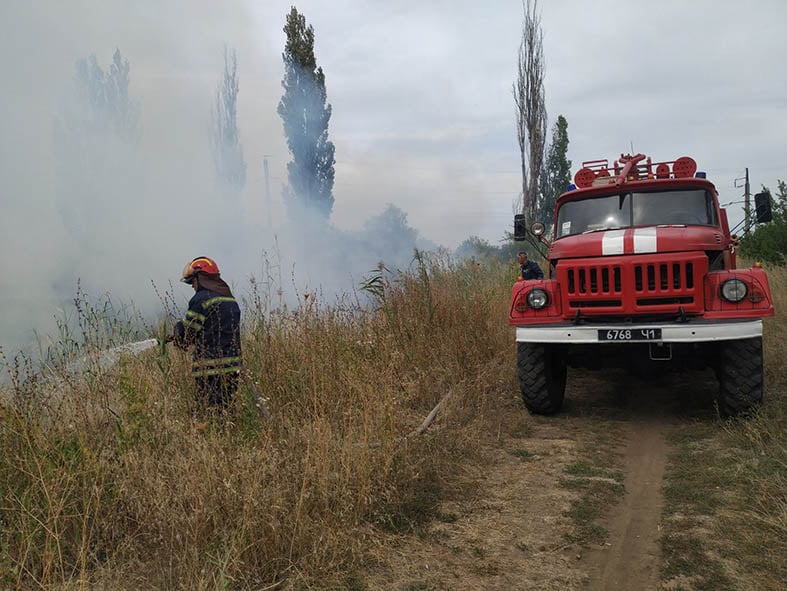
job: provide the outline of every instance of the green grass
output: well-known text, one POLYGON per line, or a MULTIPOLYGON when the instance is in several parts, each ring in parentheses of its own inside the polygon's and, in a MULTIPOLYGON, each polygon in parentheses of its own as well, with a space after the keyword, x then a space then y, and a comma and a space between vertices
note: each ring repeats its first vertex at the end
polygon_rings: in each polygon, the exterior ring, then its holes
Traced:
POLYGON ((689 577, 692 582, 692 590, 730 589, 730 580, 725 576, 723 563, 713 550, 712 543, 703 532, 703 528, 717 513, 721 504, 722 473, 717 462, 717 456, 724 451, 713 444, 716 431, 711 426, 700 423, 693 423, 676 428, 669 440, 674 449, 665 479, 664 491, 665 503, 663 532, 660 540, 662 551, 662 579, 671 580, 689 577))
POLYGON ((533 460, 534 454, 525 449, 517 449, 512 451, 511 450, 511 454, 519 458, 522 462, 533 460))
POLYGON ((713 557, 703 539, 694 536, 677 533, 670 536, 666 545, 662 547, 663 555, 662 577, 675 581, 682 579, 692 581, 685 591, 716 591, 720 589, 731 589, 731 580, 725 575, 721 561, 713 557))
POLYGON ((674 449, 665 484, 665 519, 661 543, 663 555, 662 576, 668 580, 681 576, 695 577, 693 589, 747 589, 778 590, 787 578, 787 567, 783 558, 787 553, 787 467, 785 460, 784 420, 780 410, 767 409, 752 419, 705 425, 685 425, 678 428, 672 438, 674 449), (751 434, 758 444, 752 446, 751 434))
POLYGON ((615 438, 611 438, 603 432, 591 433, 591 441, 583 446, 583 458, 565 467, 564 472, 570 477, 561 479, 561 486, 578 493, 566 514, 572 521, 572 529, 563 536, 567 541, 584 547, 601 544, 607 540, 608 532, 604 524, 609 508, 619 501, 624 492, 615 438))
POLYGON ((565 472, 571 476, 584 477, 603 477, 608 471, 607 467, 602 467, 583 460, 574 463, 566 467, 565 472))
POLYGON ((573 522, 572 530, 565 534, 565 540, 583 546, 598 545, 604 543, 608 536, 608 531, 603 524, 610 506, 614 505, 623 495, 624 489, 622 485, 607 481, 574 479, 562 481, 563 486, 578 493, 578 497, 574 500, 566 514, 573 522))

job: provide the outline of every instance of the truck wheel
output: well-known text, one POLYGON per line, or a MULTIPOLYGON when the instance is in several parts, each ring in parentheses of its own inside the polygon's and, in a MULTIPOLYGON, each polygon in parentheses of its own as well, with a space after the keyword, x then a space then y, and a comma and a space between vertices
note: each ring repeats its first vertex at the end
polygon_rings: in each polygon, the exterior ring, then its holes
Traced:
POLYGON ((719 386, 718 402, 721 413, 725 416, 735 416, 748 413, 761 405, 763 397, 763 372, 762 337, 749 339, 726 341, 720 343, 719 365, 717 371, 719 386))
POLYGON ((566 355, 562 348, 544 344, 519 342, 517 346, 517 358, 518 374, 522 398, 526 407, 531 413, 547 415, 556 413, 561 409, 564 397, 567 373, 566 355))

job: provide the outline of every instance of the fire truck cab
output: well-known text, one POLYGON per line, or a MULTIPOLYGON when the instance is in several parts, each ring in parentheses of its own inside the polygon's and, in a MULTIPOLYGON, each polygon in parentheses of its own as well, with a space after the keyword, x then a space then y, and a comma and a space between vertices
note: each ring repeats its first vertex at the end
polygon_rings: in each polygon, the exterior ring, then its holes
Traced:
MULTIPOLYGON (((749 269, 736 269, 737 237, 731 235, 725 210, 720 207, 716 189, 690 156, 657 163, 642 154, 623 155, 610 166, 607 160, 586 161, 574 177, 574 183, 556 202, 552 240, 546 240, 544 224, 534 223, 530 230, 548 249, 548 271, 542 280, 517 281, 512 287, 509 323, 516 328, 518 378, 525 407, 534 414, 558 413, 563 404, 568 368, 624 367, 649 372, 669 366, 684 369, 713 367, 719 380, 718 403, 722 415, 742 414, 761 404, 763 392, 762 318, 775 314, 767 276, 757 263, 749 269)), ((515 216, 515 239, 526 239, 523 216, 515 216)))

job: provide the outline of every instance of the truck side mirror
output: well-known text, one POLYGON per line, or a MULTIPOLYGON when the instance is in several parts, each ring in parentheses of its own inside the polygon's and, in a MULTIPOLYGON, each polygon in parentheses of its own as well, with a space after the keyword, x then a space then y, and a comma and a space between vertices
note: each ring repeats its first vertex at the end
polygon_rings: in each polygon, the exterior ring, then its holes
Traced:
POLYGON ((755 217, 757 223, 764 223, 772 221, 772 210, 770 193, 768 191, 755 194, 755 217))
POLYGON ((514 217, 514 241, 523 241, 527 238, 527 233, 526 220, 524 214, 516 214, 514 217))

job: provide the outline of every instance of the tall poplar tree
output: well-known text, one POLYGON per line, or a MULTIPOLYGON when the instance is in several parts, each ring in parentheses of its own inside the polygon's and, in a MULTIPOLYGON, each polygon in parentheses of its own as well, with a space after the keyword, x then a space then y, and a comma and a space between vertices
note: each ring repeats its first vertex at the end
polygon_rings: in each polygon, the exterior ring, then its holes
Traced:
POLYGON ((513 86, 517 127, 517 136, 521 157, 522 187, 522 202, 521 211, 524 215, 528 226, 537 219, 539 208, 539 195, 538 184, 543 162, 547 125, 544 83, 545 69, 543 51, 543 35, 541 27, 540 17, 537 13, 537 0, 523 0, 524 15, 521 40, 518 55, 518 68, 517 79, 513 86))
POLYGON ((219 181, 240 191, 245 184, 246 176, 246 164, 244 160, 242 147, 239 140, 239 132, 237 124, 237 99, 239 91, 239 86, 237 72, 237 55, 234 49, 230 52, 225 45, 224 52, 224 69, 222 78, 217 87, 215 102, 212 113, 211 147, 213 153, 216 176, 219 181))
POLYGON ((139 185, 139 165, 140 111, 138 103, 130 98, 130 64, 117 49, 107 70, 103 69, 94 55, 76 62, 76 72, 71 89, 54 121, 54 143, 56 158, 57 186, 57 207, 66 230, 83 246, 94 250, 100 240, 98 233, 100 228, 114 228, 117 219, 128 219, 139 207, 139 203, 130 201, 124 196, 137 192, 139 185))
POLYGON ((334 201, 333 193, 334 175, 334 145, 328 138, 328 125, 331 114, 331 105, 326 103, 327 95, 323 70, 317 66, 314 51, 314 31, 311 25, 307 26, 305 17, 293 6, 286 18, 286 23, 283 29, 287 38, 283 57, 285 72, 282 82, 284 93, 278 106, 278 112, 283 122, 284 131, 292 159, 287 165, 289 186, 285 188, 285 202, 291 215, 295 215, 299 209, 304 208, 317 212, 326 219, 330 216, 334 201))
POLYGON ((544 167, 541 174, 540 187, 541 198, 538 210, 538 220, 543 222, 548 227, 552 224, 555 205, 557 199, 567 188, 571 180, 571 161, 566 158, 569 141, 567 130, 568 124, 563 115, 559 115, 557 120, 552 129, 552 138, 546 156, 544 167))

